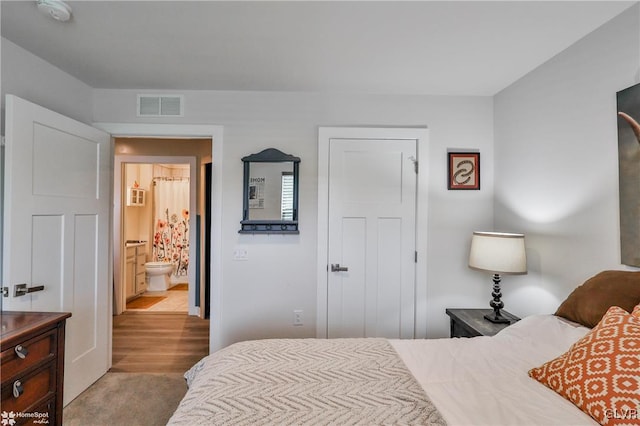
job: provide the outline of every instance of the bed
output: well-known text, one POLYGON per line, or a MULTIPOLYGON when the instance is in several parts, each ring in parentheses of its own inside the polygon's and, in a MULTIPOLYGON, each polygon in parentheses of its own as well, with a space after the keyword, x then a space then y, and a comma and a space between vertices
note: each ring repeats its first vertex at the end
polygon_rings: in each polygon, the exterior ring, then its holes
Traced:
POLYGON ((236 343, 204 358, 185 374, 189 390, 169 421, 168 425, 229 424, 237 425, 332 424, 507 425, 555 425, 640 424, 640 361, 640 304, 636 309, 609 307, 595 326, 590 328, 557 315, 536 315, 527 317, 492 337, 411 340, 365 339, 273 339, 236 343), (601 335, 622 334, 630 333, 633 342, 623 362, 622 382, 628 389, 614 411, 593 410, 594 402, 590 400, 571 401, 571 387, 566 384, 556 389, 553 369, 568 363, 592 362, 583 356, 585 342, 591 344, 601 335), (568 388, 570 396, 560 396, 568 388))

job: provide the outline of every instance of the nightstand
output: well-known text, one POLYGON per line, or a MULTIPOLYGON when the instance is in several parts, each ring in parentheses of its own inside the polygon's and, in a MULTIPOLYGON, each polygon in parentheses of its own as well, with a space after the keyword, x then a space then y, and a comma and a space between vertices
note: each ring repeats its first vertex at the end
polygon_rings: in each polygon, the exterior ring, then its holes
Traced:
POLYGON ((450 318, 450 337, 464 337, 487 336, 492 336, 512 324, 521 319, 504 310, 501 311, 502 316, 510 320, 510 323, 496 324, 484 319, 484 315, 492 313, 494 309, 446 309, 446 313, 450 318))

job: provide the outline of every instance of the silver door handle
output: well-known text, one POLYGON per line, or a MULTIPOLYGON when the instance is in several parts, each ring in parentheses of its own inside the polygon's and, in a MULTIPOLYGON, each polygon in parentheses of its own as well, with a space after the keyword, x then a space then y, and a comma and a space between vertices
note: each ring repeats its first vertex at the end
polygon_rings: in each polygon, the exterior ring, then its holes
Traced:
POLYGON ((331 272, 346 272, 348 271, 348 267, 342 266, 339 265, 341 264, 331 264, 331 272))
POLYGON ((45 290, 44 289, 44 285, 33 286, 31 287, 27 287, 27 284, 17 284, 14 288, 14 297, 17 297, 22 296, 26 294, 45 290))

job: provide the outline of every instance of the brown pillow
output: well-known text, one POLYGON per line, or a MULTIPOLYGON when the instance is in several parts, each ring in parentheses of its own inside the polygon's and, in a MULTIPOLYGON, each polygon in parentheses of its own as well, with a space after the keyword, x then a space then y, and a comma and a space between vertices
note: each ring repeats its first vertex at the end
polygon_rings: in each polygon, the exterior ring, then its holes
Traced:
POLYGON ((556 315, 581 324, 592 329, 598 323, 610 306, 618 306, 630 313, 640 302, 640 272, 622 271, 612 271, 602 271, 586 281, 574 290, 560 306, 555 313, 556 315))

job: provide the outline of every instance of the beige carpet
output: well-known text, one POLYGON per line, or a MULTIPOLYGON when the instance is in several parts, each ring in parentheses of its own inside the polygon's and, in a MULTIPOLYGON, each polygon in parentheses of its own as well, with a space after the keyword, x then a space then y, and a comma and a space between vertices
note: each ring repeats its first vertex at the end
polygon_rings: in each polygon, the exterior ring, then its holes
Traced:
POLYGON ((186 392, 186 383, 181 373, 108 373, 65 407, 63 414, 63 425, 68 426, 104 426, 121 425, 144 426, 165 425, 171 416, 186 392))

